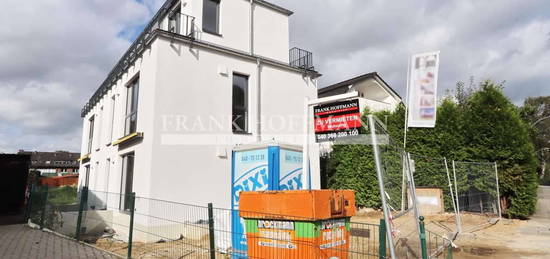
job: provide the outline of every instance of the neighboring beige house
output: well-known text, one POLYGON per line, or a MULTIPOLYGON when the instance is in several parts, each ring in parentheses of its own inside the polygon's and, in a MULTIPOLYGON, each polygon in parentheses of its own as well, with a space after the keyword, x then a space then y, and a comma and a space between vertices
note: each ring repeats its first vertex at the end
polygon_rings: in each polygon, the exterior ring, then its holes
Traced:
POLYGON ((318 96, 319 98, 357 91, 359 95, 360 106, 362 112, 367 107, 373 111, 389 110, 393 111, 402 100, 398 93, 389 86, 381 77, 377 72, 372 72, 355 77, 335 84, 320 88, 318 91, 318 96))

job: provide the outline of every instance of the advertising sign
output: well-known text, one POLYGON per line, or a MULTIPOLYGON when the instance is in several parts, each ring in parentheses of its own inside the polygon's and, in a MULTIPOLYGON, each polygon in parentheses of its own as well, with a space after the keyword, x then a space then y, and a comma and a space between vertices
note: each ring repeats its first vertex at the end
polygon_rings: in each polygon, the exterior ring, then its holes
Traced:
POLYGON ((320 249, 328 249, 341 246, 346 244, 346 240, 348 240, 348 232, 346 228, 346 219, 333 219, 329 220, 321 221, 321 240, 320 249))
POLYGON ((437 85, 439 62, 439 51, 413 55, 411 60, 410 69, 408 101, 408 117, 407 119, 408 127, 435 127, 436 118, 437 96, 437 85))
POLYGON ((295 237, 295 229, 294 222, 290 221, 264 220, 257 220, 257 226, 259 235, 259 239, 257 245, 260 246, 276 248, 285 249, 296 249, 297 247, 295 237))
POLYGON ((349 100, 319 105, 314 107, 314 127, 316 138, 316 142, 320 142, 331 141, 342 138, 359 135, 359 130, 361 126, 361 119, 360 108, 358 99, 349 100))
POLYGON ((349 218, 341 218, 316 221, 298 221, 282 220, 260 219, 246 219, 246 227, 249 252, 249 258, 295 258, 336 259, 348 259, 349 237, 349 218))

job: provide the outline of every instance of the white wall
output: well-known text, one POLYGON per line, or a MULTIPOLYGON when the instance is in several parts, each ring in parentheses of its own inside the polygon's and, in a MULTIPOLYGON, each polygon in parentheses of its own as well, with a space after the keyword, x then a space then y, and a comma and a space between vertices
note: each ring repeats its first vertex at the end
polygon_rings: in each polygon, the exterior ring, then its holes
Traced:
MULTIPOLYGON (((250 31, 251 27, 251 4, 249 0, 230 0, 220 1, 219 31, 219 35, 202 31, 203 13, 203 0, 191 0, 182 2, 181 9, 181 13, 195 17, 195 35, 197 39, 203 41, 246 52, 251 52, 251 35, 250 31)), ((254 34, 253 36, 254 54, 287 63, 289 62, 289 17, 285 14, 279 12, 259 4, 254 4, 253 12, 254 20, 254 34)), ((167 30, 167 17, 162 22, 161 28, 167 30)), ((182 21, 182 25, 186 22, 182 21)))
POLYGON ((287 15, 280 13, 259 5, 255 5, 254 12, 254 54, 271 58, 285 63, 289 63, 289 18, 287 15))
MULTIPOLYGON (((204 205, 209 202, 214 202, 215 206, 226 207, 230 206, 231 148, 237 144, 252 143, 256 141, 256 126, 257 65, 255 61, 243 59, 213 51, 195 47, 191 49, 186 45, 163 39, 157 40, 159 47, 159 61, 157 75, 157 85, 152 154, 151 196, 156 198, 204 205), (231 127, 232 103, 232 76, 233 72, 249 76, 249 134, 233 134, 231 127), (223 136, 225 140, 218 143, 196 144, 185 144, 185 136, 192 138, 223 136), (224 123, 224 127, 213 127, 205 131, 193 126, 190 120, 196 122, 199 117, 206 128, 211 117, 224 123), (178 126, 175 118, 187 116, 187 129, 178 126), (221 158, 217 156, 222 149, 228 156, 221 158)), ((262 101, 261 112, 264 125, 273 118, 294 118, 298 125, 292 128, 275 129, 268 127, 262 130, 262 140, 275 139, 289 143, 302 144, 302 138, 304 97, 316 98, 316 83, 298 72, 262 64, 261 81, 261 91, 262 101)))
MULTIPOLYGON (((90 164, 90 190, 105 191, 105 178, 109 178, 109 191, 121 193, 121 156, 134 151, 136 156, 135 167, 134 177, 145 181, 149 180, 150 158, 150 151, 151 140, 144 138, 142 142, 124 149, 110 144, 124 135, 127 90, 126 86, 139 72, 140 84, 138 106, 138 115, 137 132, 151 131, 151 123, 146 122, 152 120, 154 110, 152 110, 154 98, 150 98, 154 95, 157 60, 154 42, 151 47, 144 52, 142 57, 137 59, 134 65, 129 68, 101 100, 83 119, 83 143, 82 154, 87 154, 87 147, 89 118, 95 115, 96 125, 94 131, 93 147, 89 161, 80 165, 79 186, 83 185, 85 178, 85 166, 90 164), (116 99, 114 119, 111 124, 111 99, 114 95, 116 99), (107 176, 106 158, 111 159, 107 176), (109 139, 111 127, 113 131, 111 139, 109 139), (104 112, 100 114, 100 109, 103 105, 104 112), (102 126, 97 125, 102 120, 102 126)), ((145 195, 148 191, 148 185, 141 180, 135 182, 134 188, 138 188, 145 195)))
MULTIPOLYGON (((191 47, 177 40, 158 37, 152 44, 102 99, 83 119, 83 137, 82 154, 86 154, 88 120, 90 116, 99 114, 100 106, 104 110, 96 119, 94 141, 100 141, 94 147, 89 161, 81 164, 80 185, 84 179, 84 166, 91 165, 90 190, 122 193, 122 155, 135 152, 133 190, 138 196, 201 205, 213 202, 216 207, 229 208, 231 189, 231 149, 236 145, 256 142, 258 133, 256 129, 258 68, 256 60, 230 55, 196 46, 191 47), (232 107, 232 76, 234 72, 249 76, 248 106, 249 110, 249 134, 234 134, 231 127, 232 107), (123 137, 126 110, 127 84, 139 73, 140 80, 137 131, 145 134, 140 142, 126 146, 112 146, 111 142, 123 137), (166 126, 165 119, 171 116, 183 116, 206 119, 212 117, 224 126, 209 129, 191 128, 183 129, 174 124, 166 126), (114 119, 111 124, 111 99, 116 98, 114 119), (186 144, 185 137, 196 140, 196 144, 186 144), (109 139, 111 126, 114 135, 109 139)), ((264 127, 261 132, 261 141, 274 139, 291 144, 302 145, 304 97, 315 98, 317 94, 316 81, 293 69, 263 64, 261 73, 262 125, 272 122, 276 125, 279 117, 294 118, 297 125, 283 128, 264 127)), ((201 34, 202 40, 246 52, 250 51, 249 24, 250 2, 245 0, 222 0, 220 24, 222 36, 201 34)), ((258 55, 288 63, 288 17, 258 5, 254 11, 260 14, 257 22, 258 36, 256 40, 258 55)), ((188 1, 182 10, 202 20, 202 0, 188 1)), ((318 173, 318 151, 311 134, 312 174, 318 173)), ((136 208, 143 213, 158 213, 158 209, 146 202, 137 203, 136 208)), ((319 176, 315 175, 312 180, 314 189, 319 187, 319 176)))

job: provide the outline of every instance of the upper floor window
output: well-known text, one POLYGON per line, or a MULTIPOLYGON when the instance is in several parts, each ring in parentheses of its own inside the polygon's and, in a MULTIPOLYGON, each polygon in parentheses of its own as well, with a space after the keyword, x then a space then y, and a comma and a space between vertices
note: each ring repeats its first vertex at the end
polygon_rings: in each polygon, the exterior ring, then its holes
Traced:
POLYGON ((203 27, 203 31, 211 33, 219 34, 219 10, 220 0, 203 0, 203 22, 202 20, 203 27))
POLYGON ((109 134, 107 142, 111 142, 113 137, 113 133, 115 125, 114 126, 115 118, 115 111, 116 99, 116 95, 113 95, 111 98, 111 104, 110 109, 111 107, 110 116, 110 125, 109 134))
POLYGON ((127 87, 127 100, 126 109, 125 126, 125 130, 124 135, 127 135, 136 132, 137 126, 137 112, 138 104, 139 82, 139 77, 136 77, 127 87))
POLYGON ((91 117, 89 120, 89 128, 88 135, 87 152, 89 154, 91 154, 92 150, 93 139, 94 129, 94 120, 95 116, 91 116, 91 117))
POLYGON ((244 133, 248 132, 248 76, 237 74, 233 74, 233 82, 232 105, 232 113, 233 117, 232 126, 233 132, 244 133))

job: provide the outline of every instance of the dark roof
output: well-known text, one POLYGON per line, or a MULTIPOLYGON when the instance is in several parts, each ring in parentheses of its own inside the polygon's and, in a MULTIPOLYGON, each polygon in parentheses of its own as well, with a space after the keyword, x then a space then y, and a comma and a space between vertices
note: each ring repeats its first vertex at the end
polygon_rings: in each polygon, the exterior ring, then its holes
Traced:
POLYGON ((31 164, 31 168, 78 168, 79 166, 78 158, 80 157, 80 153, 73 153, 65 151, 48 152, 28 151, 21 150, 16 154, 25 155, 30 155, 31 164))
POLYGON ((368 79, 378 79, 388 88, 386 89, 390 91, 398 97, 401 98, 399 94, 387 84, 377 72, 373 72, 365 74, 334 84, 318 89, 318 94, 320 97, 327 96, 326 94, 330 92, 330 95, 339 94, 347 92, 348 88, 347 87, 361 81, 368 79))

